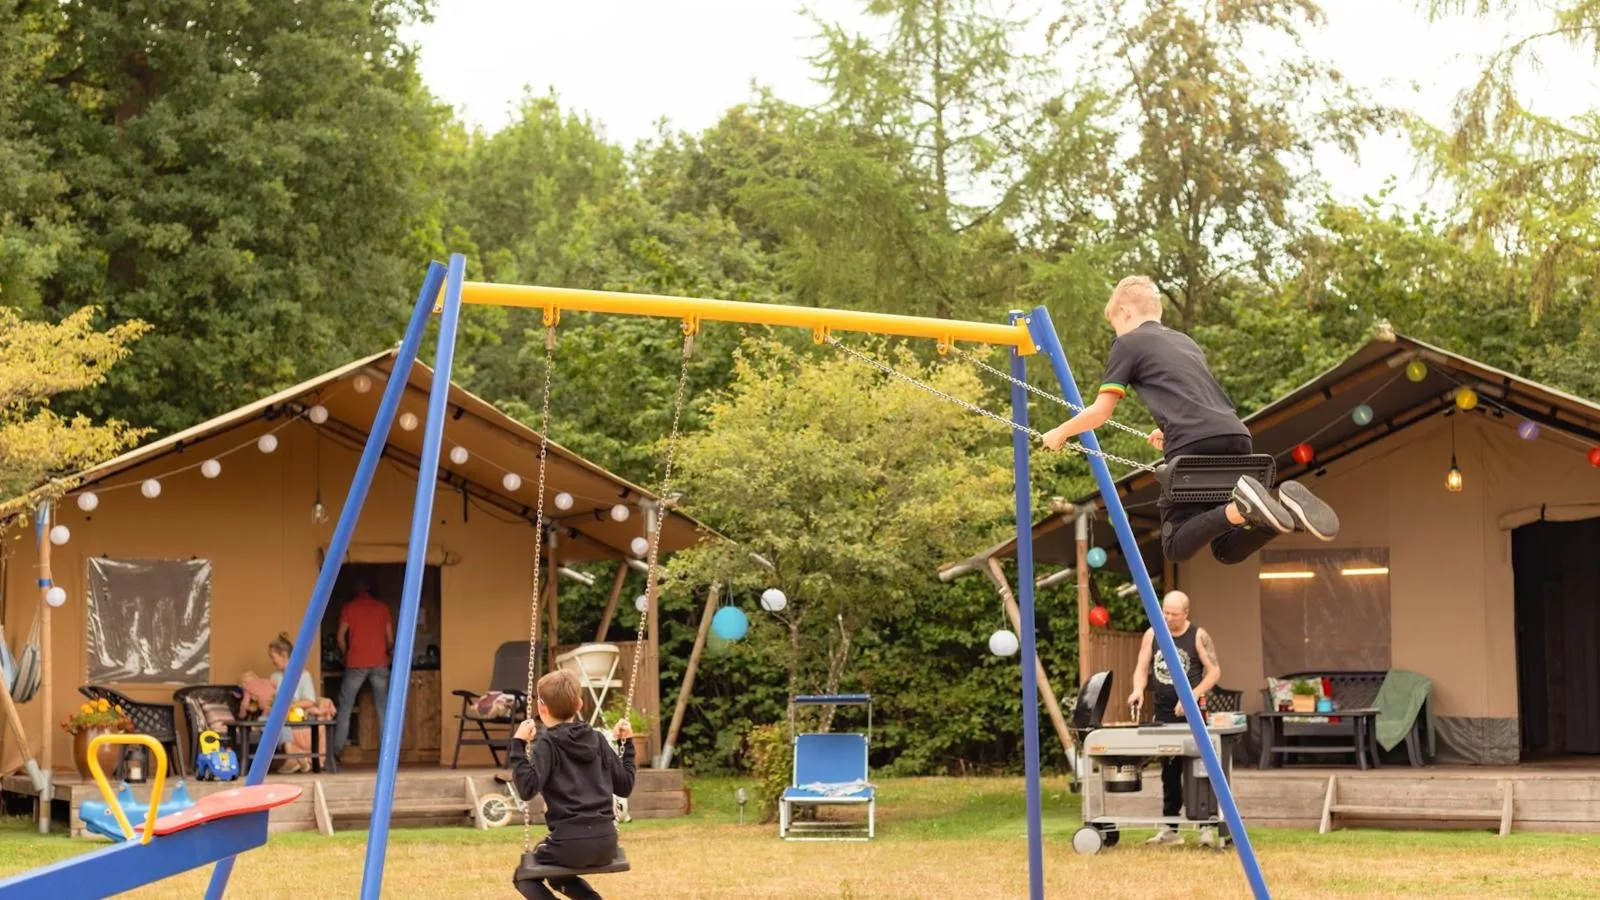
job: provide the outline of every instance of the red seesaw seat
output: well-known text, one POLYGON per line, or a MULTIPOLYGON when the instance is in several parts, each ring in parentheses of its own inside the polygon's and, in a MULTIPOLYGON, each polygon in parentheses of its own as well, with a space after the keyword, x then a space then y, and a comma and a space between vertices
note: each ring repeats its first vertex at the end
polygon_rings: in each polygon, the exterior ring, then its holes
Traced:
POLYGON ((203 797, 187 809, 157 819, 153 829, 156 836, 164 836, 215 820, 233 816, 267 810, 294 802, 304 793, 302 787, 286 784, 265 784, 231 789, 203 797))

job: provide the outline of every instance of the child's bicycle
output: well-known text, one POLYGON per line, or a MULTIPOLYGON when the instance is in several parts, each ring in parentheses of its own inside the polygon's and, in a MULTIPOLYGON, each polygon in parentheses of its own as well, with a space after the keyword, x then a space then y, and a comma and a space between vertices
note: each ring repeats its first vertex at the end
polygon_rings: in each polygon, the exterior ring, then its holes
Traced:
MULTIPOLYGON (((479 813, 488 827, 503 827, 524 813, 527 803, 518 796, 512 778, 503 772, 497 772, 494 776, 494 781, 503 788, 503 793, 487 793, 479 799, 479 813)), ((614 815, 618 824, 632 821, 627 798, 613 796, 614 815)))

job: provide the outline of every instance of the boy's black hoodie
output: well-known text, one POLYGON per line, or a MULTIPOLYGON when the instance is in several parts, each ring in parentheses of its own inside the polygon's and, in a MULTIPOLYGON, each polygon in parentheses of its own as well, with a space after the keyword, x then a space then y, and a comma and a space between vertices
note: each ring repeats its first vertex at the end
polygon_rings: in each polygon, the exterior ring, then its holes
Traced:
POLYGON ((559 825, 595 823, 614 820, 613 796, 629 797, 633 789, 635 770, 632 740, 625 742, 621 757, 613 750, 605 734, 582 722, 572 721, 545 728, 541 725, 531 746, 520 740, 514 740, 510 760, 516 789, 524 801, 542 793, 546 807, 545 822, 553 830, 559 825))

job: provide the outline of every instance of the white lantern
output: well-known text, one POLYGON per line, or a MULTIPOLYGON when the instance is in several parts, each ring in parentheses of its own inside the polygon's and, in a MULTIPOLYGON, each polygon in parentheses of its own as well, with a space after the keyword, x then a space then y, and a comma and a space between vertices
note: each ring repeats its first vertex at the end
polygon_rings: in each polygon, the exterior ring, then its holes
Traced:
POLYGON ((449 456, 450 460, 457 465, 462 465, 466 463, 471 455, 464 447, 456 446, 451 449, 449 456))
POLYGON ((257 444, 260 451, 265 454, 269 454, 275 451, 278 445, 278 440, 275 435, 269 433, 261 436, 258 440, 257 444))
POLYGON ((623 504, 617 504, 612 507, 610 513, 612 519, 617 522, 624 522, 629 518, 630 512, 629 507, 623 504))
POLYGON ((649 541, 643 537, 634 537, 630 544, 630 548, 635 556, 642 557, 648 553, 649 549, 649 541))
POLYGON ((372 379, 368 376, 364 374, 359 374, 352 381, 352 385, 356 392, 363 394, 369 392, 372 386, 372 379))
POLYGON ((399 416, 398 423, 402 430, 409 432, 415 430, 419 424, 419 420, 417 416, 410 412, 405 412, 399 416))
POLYGON ((70 539, 71 535, 70 530, 67 526, 58 524, 50 529, 49 536, 51 543, 57 546, 65 545, 70 539))
POLYGON ((221 469, 220 461, 213 459, 208 459, 201 464, 201 472, 204 477, 210 479, 215 479, 220 475, 221 469))
POLYGON ((323 406, 319 404, 312 407, 308 410, 308 418, 312 423, 320 425, 326 422, 329 416, 327 409, 323 406))
POLYGON ((772 588, 764 591, 760 598, 760 604, 763 609, 769 612, 777 612, 783 610, 787 604, 787 597, 780 589, 772 588))
POLYGON ((67 595, 65 590, 58 586, 53 586, 46 591, 45 599, 48 605, 54 608, 58 608, 64 605, 67 599, 67 595))
POLYGON ((1008 629, 996 630, 990 637, 988 644, 991 652, 997 656, 1008 657, 1016 653, 1020 645, 1017 635, 1008 629))
POLYGON ((92 492, 85 492, 77 497, 77 505, 79 509, 85 512, 93 512, 98 506, 99 501, 97 495, 92 492))
POLYGON ((522 485, 522 479, 517 473, 506 473, 502 479, 502 485, 508 491, 514 492, 520 489, 522 485))
POLYGON ((141 492, 145 498, 155 498, 160 495, 162 488, 160 482, 156 479, 152 478, 144 481, 141 486, 141 492))
POLYGON ((642 613, 647 611, 649 603, 647 595, 641 594, 636 597, 634 603, 637 610, 642 613))
POLYGON ((570 510, 574 504, 574 498, 569 493, 561 492, 555 495, 554 500, 555 506, 562 511, 570 510))

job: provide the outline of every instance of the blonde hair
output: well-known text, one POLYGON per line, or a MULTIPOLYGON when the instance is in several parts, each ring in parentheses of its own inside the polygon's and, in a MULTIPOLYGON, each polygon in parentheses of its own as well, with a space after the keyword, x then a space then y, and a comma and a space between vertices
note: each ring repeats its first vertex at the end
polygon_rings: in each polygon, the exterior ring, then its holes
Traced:
POLYGON ((581 686, 577 675, 569 670, 562 669, 546 674, 538 680, 536 694, 554 719, 567 720, 577 715, 581 702, 581 686))
POLYGON ((1103 313, 1109 321, 1118 306, 1126 306, 1138 316, 1159 320, 1162 314, 1162 304, 1160 294, 1152 279, 1143 275, 1134 275, 1122 279, 1114 288, 1103 313))

